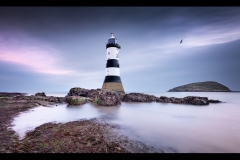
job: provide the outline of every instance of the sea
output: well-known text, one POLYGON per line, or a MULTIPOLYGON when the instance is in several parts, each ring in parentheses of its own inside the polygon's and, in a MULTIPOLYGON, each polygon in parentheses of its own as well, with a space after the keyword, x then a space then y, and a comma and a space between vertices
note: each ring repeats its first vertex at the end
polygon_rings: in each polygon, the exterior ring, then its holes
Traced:
MULTIPOLYGON (((119 126, 121 132, 130 138, 144 143, 167 152, 180 153, 240 153, 240 92, 157 92, 153 93, 145 93, 147 94, 154 95, 158 97, 162 96, 182 98, 188 96, 199 96, 222 101, 222 103, 210 103, 209 105, 201 106, 185 104, 162 103, 154 102, 149 102, 145 103, 141 102, 122 102, 121 105, 108 107, 104 106, 100 106, 88 103, 83 105, 75 106, 71 106, 67 104, 61 104, 53 105, 50 107, 39 106, 19 114, 13 119, 11 128, 20 136, 20 139, 24 138, 27 131, 33 130, 37 127, 45 123, 51 122, 58 123, 63 123, 85 119, 100 118, 111 124, 119 126)), ((66 96, 68 92, 45 92, 47 96, 57 96, 62 97, 66 96)), ((36 93, 28 93, 28 95, 32 95, 36 93)))

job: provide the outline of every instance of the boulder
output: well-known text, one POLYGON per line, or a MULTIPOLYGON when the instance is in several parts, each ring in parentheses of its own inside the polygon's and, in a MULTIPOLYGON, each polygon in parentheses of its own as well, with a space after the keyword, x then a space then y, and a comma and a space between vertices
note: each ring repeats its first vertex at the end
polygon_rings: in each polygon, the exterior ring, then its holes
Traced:
POLYGON ((43 92, 41 93, 36 93, 35 96, 42 96, 46 97, 45 93, 43 92))
POLYGON ((77 96, 88 97, 88 94, 89 90, 87 89, 82 88, 78 87, 74 87, 76 88, 71 88, 68 94, 66 95, 69 96, 77 96))
POLYGON ((92 102, 102 106, 114 106, 119 105, 121 104, 121 100, 119 95, 116 91, 106 90, 103 89, 98 92, 98 96, 95 96, 93 100, 95 100, 92 102))

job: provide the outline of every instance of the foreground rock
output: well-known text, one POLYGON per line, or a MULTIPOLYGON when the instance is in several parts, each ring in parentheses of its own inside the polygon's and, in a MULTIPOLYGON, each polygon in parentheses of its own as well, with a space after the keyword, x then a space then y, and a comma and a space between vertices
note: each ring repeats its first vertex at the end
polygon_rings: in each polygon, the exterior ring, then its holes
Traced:
POLYGON ((140 142, 134 141, 125 136, 119 133, 119 129, 115 126, 109 124, 100 119, 84 120, 65 123, 47 123, 40 126, 35 129, 35 130, 28 132, 25 138, 21 140, 18 139, 18 135, 11 129, 11 123, 14 117, 18 115, 20 112, 24 112, 39 105, 39 104, 43 103, 47 105, 53 105, 57 103, 43 100, 31 99, 25 99, 28 98, 32 98, 33 97, 42 99, 47 97, 35 96, 26 97, 22 96, 24 97, 18 98, 13 97, 10 99, 5 99, 0 101, 0 153, 142 153, 163 152, 163 151, 155 149, 140 142))
POLYGON ((146 153, 161 152, 163 151, 158 151, 151 147, 147 146, 140 142, 133 141, 129 139, 125 136, 120 133, 117 127, 109 124, 102 120, 98 119, 93 119, 87 120, 76 121, 65 123, 47 123, 42 125, 38 127, 34 130, 27 133, 26 137, 22 140, 15 143, 9 148, 12 153, 146 153))
POLYGON ((57 103, 52 102, 34 99, 26 99, 31 97, 26 96, 18 96, 22 98, 15 97, 12 95, 13 96, 9 97, 0 98, 0 153, 3 153, 10 152, 9 147, 9 146, 13 145, 17 140, 18 142, 18 137, 14 131, 8 128, 9 127, 11 126, 12 119, 16 116, 17 116, 18 113, 23 112, 40 105, 47 106, 53 105, 57 103))
POLYGON ((208 82, 204 82, 192 83, 180 86, 174 88, 169 90, 169 92, 231 92, 231 90, 227 87, 217 82, 211 81, 206 81, 208 82))
MULTIPOLYGON (((86 89, 78 87, 74 87, 76 88, 71 88, 69 92, 66 97, 66 98, 71 99, 71 96, 77 96, 84 97, 88 97, 90 102, 103 106, 113 106, 120 105, 121 103, 121 99, 122 99, 124 95, 123 93, 109 90, 101 89, 86 89)), ((68 102, 69 103, 71 100, 68 101, 68 102)))

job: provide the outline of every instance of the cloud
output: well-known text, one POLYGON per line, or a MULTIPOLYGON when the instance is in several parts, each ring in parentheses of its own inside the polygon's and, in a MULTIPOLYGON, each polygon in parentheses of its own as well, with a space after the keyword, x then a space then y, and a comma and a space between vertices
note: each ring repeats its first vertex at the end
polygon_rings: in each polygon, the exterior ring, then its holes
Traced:
POLYGON ((184 39, 184 44, 183 42, 184 47, 188 48, 202 46, 218 44, 225 43, 233 41, 240 39, 240 28, 238 25, 234 27, 228 26, 227 25, 222 27, 214 26, 204 26, 198 27, 187 33, 184 39))
POLYGON ((63 61, 61 58, 58 50, 35 39, 31 37, 28 37, 22 33, 15 33, 15 35, 2 33, 0 37, 0 60, 10 62, 12 62, 24 65, 35 71, 40 73, 55 74, 55 75, 62 74, 72 74, 76 72, 74 70, 66 69, 62 67, 59 67, 62 65, 63 61))

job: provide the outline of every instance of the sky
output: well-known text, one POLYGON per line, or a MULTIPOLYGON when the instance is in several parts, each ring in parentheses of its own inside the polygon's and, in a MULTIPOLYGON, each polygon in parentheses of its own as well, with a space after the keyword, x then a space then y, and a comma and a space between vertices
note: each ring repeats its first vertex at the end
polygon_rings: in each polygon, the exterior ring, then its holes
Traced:
POLYGON ((175 87, 189 83, 209 81, 215 81, 224 85, 233 91, 240 91, 240 7, 149 7, 123 7, 119 6, 111 7, 79 7, 0 7, 0 92, 67 92, 74 87, 93 89, 101 88, 105 77, 106 61, 106 43, 113 32, 121 47, 119 54, 120 74, 125 92, 165 92, 175 87), (183 43, 179 43, 183 38, 183 43))

